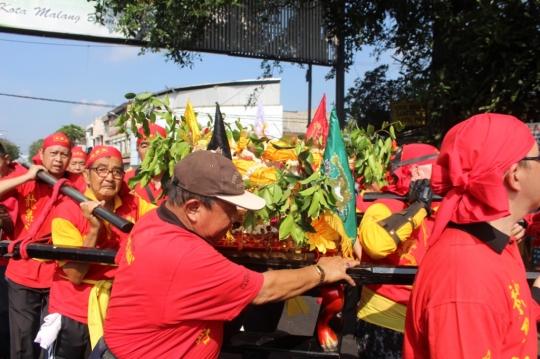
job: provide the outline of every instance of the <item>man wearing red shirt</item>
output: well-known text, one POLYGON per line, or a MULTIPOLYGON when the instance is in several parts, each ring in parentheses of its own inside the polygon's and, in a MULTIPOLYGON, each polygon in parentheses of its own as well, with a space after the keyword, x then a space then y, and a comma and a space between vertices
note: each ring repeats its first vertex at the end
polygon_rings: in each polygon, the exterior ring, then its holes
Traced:
MULTIPOLYGON (((163 193, 161 182, 164 173, 160 173, 152 178, 146 186, 141 187, 140 182, 136 184, 133 190, 135 194, 139 196, 147 202, 159 205, 166 200, 166 196, 158 197, 163 193)), ((164 128, 156 124, 149 124, 150 133, 148 137, 145 136, 143 126, 138 131, 141 137, 137 138, 137 150, 142 164, 146 156, 147 151, 150 144, 149 139, 153 138, 158 134, 165 139, 166 135, 166 132, 164 128)), ((133 177, 139 173, 140 167, 136 170, 131 170, 125 173, 124 181, 127 183, 133 177)))
POLYGON ((218 358, 223 335, 223 322, 233 319, 247 305, 281 301, 294 297, 320 284, 346 280, 354 286, 354 281, 346 274, 346 268, 360 263, 339 257, 322 257, 317 265, 293 270, 276 270, 258 273, 233 263, 217 252, 211 244, 221 239, 238 219, 237 206, 251 210, 258 210, 265 206, 265 200, 246 191, 240 174, 232 162, 222 155, 208 151, 195 151, 176 164, 173 179, 170 183, 167 201, 136 223, 124 247, 117 272, 105 323, 104 338, 94 349, 93 357, 108 358, 111 353, 119 359, 142 358, 218 358))
MULTIPOLYGON (((382 188, 383 192, 409 197, 408 203, 391 199, 379 199, 368 207, 359 226, 357 243, 362 246, 362 261, 373 264, 418 266, 423 258, 427 248, 427 241, 433 227, 437 204, 431 205, 432 192, 429 183, 433 166, 438 156, 438 150, 429 144, 408 144, 399 147, 390 161, 391 169, 390 184, 382 188)), ((363 285, 359 304, 357 328, 355 333, 359 358, 401 358, 402 352, 405 315, 412 287, 404 285, 379 285, 363 285)))
POLYGON ((71 153, 72 151, 72 154, 69 165, 67 169, 67 171, 71 172, 72 173, 82 174, 85 168, 87 159, 87 155, 84 151, 81 146, 77 146, 72 148, 71 153))
MULTIPOLYGON (((50 234, 52 217, 50 213, 43 213, 43 209, 51 197, 53 190, 51 186, 35 178, 38 171, 45 170, 56 179, 65 178, 79 191, 84 192, 86 184, 79 175, 66 173, 66 169, 71 155, 71 142, 63 133, 57 133, 47 137, 44 141, 43 148, 40 157, 43 162, 43 166, 33 165, 28 172, 20 176, 0 181, 0 197, 13 190, 16 194, 18 209, 14 232, 14 239, 25 238, 30 231, 36 231, 36 239, 50 234), (31 227, 40 216, 47 216, 39 228, 31 227)), ((52 281, 55 263, 51 261, 41 261, 33 259, 10 259, 7 269, 10 315, 11 359, 27 358, 32 359, 38 358, 40 351, 39 345, 33 343, 39 328, 41 320, 47 313, 49 291, 52 281)), ((69 198, 61 196, 56 200, 55 205, 69 198)))
MULTIPOLYGON (((5 270, 9 260, 0 257, 0 359, 8 358, 10 350, 9 339, 9 309, 7 281, 5 281, 5 270)), ((2 230, 0 240, 11 239, 13 234, 14 226, 13 218, 11 217, 11 213, 16 213, 16 199, 9 193, 0 198, 0 230, 2 230)), ((0 142, 0 180, 21 175, 27 171, 16 162, 12 162, 3 145, 0 142)))
POLYGON ((430 247, 420 265, 407 311, 403 355, 406 359, 439 358, 537 358, 537 337, 536 322, 539 318, 540 280, 536 280, 531 294, 526 278, 524 266, 512 231, 516 223, 530 211, 540 206, 540 159, 538 146, 528 127, 513 116, 494 114, 481 114, 473 117, 453 127, 445 137, 431 179, 434 192, 444 195, 429 242, 430 247))
MULTIPOLYGON (((137 222, 146 212, 157 207, 122 189, 124 172, 121 152, 110 146, 95 146, 88 157, 83 175, 88 187, 84 195, 93 200, 79 205, 72 201, 65 201, 54 209, 52 224, 52 236, 53 244, 94 248, 118 249, 128 235, 93 215, 93 210, 98 206, 102 206, 130 221, 137 222)), ((62 314, 61 328, 54 346, 54 356, 58 359, 86 359, 91 351, 91 341, 94 346, 103 334, 101 316, 89 315, 89 313, 98 314, 106 311, 106 303, 100 306, 95 304, 108 297, 110 287, 117 268, 105 265, 71 262, 60 262, 53 277, 52 287, 50 291, 49 312, 62 314), (99 298, 99 301, 89 301, 91 296, 99 298)))

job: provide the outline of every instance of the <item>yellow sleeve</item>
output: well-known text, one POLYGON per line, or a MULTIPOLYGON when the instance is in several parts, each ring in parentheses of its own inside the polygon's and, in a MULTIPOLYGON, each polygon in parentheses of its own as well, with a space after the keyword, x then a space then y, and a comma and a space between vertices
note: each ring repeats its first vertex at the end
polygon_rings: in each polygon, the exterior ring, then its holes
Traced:
MULTIPOLYGON (((57 245, 78 246, 82 246, 84 239, 77 228, 70 222, 65 219, 61 218, 53 218, 51 225, 52 240, 53 244, 57 245)), ((67 261, 58 261, 58 265, 61 267, 65 265, 67 261)))
POLYGON ((52 240, 53 244, 58 245, 78 246, 82 246, 84 240, 78 229, 70 222, 62 218, 53 218, 51 226, 52 236, 52 240))
MULTIPOLYGON (((364 251, 373 259, 378 259, 383 258, 394 252, 397 247, 395 241, 385 229, 376 222, 389 217, 393 214, 388 207, 381 203, 375 203, 369 207, 365 213, 358 229, 358 238, 364 251)), ((407 223, 395 232, 402 241, 406 240, 411 234, 414 228, 407 223)), ((418 213, 414 215, 413 220, 416 229, 420 225, 428 213, 422 208, 418 213)))
POLYGON ((143 199, 139 197, 138 216, 139 219, 149 211, 153 209, 157 208, 157 206, 148 202, 143 199))

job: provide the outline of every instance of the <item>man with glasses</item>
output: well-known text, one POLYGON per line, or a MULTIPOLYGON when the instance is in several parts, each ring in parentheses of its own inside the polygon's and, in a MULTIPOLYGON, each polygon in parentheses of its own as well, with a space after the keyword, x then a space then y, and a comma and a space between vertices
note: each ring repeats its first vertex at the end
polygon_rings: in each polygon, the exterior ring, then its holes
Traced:
MULTIPOLYGON (((96 146, 89 154, 83 176, 87 184, 85 196, 93 200, 79 204, 69 200, 55 208, 52 224, 52 239, 54 245, 82 246, 90 248, 117 249, 129 236, 107 222, 93 215, 93 210, 99 205, 134 223, 155 206, 129 193, 123 182, 124 173, 121 153, 116 148, 109 146, 96 146)), ((61 329, 51 351, 56 359, 68 359, 87 358, 91 350, 91 343, 95 344, 102 335, 102 316, 106 309, 106 304, 99 306, 91 303, 102 303, 102 299, 107 298, 117 267, 77 262, 59 262, 54 275, 50 294, 49 311, 51 320, 57 320, 61 314, 61 329), (97 297, 97 301, 88 301, 92 297, 97 297)))
MULTIPOLYGON (((81 176, 66 171, 71 155, 71 141, 62 133, 54 133, 43 140, 43 151, 39 154, 43 165, 33 165, 24 175, 0 181, 0 197, 13 190, 16 196, 18 205, 13 238, 17 240, 31 236, 35 239, 50 235, 52 215, 44 209, 54 207, 68 198, 62 195, 52 199, 53 187, 36 178, 38 171, 45 171, 57 179, 67 179, 78 191, 83 191, 86 186, 81 176)), ((34 359, 39 357, 41 350, 34 340, 39 329, 41 320, 47 313, 49 294, 54 268, 54 262, 31 259, 17 259, 11 258, 6 271, 8 282, 8 287, 10 314, 11 359, 27 358, 34 359)))
POLYGON ((417 274, 406 316, 403 357, 408 359, 439 358, 537 358, 537 332, 535 323, 540 317, 540 291, 538 278, 530 291, 516 238, 511 234, 515 224, 529 212, 540 206, 540 167, 538 146, 529 128, 522 122, 511 116, 496 114, 480 114, 460 123, 452 128, 444 138, 438 160, 431 177, 432 187, 435 193, 444 195, 428 243, 429 247, 417 274))

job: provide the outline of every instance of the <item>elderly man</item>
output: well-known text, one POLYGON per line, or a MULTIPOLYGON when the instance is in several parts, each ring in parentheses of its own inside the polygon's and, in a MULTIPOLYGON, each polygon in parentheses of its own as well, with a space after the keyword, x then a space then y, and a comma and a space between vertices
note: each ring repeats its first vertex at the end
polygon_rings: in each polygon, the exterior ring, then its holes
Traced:
POLYGON ((68 171, 72 173, 82 174, 85 168, 86 163, 87 159, 87 155, 83 149, 79 146, 75 146, 77 147, 73 147, 71 151, 72 153, 71 159, 67 170, 68 171))
MULTIPOLYGON (((52 223, 52 234, 53 244, 94 248, 118 249, 128 235, 93 215, 93 211, 96 207, 101 206, 133 222, 137 221, 147 212, 156 207, 130 193, 126 187, 122 189, 124 172, 121 153, 115 147, 105 146, 96 146, 89 155, 83 175, 88 187, 84 195, 93 201, 83 203, 79 205, 72 201, 66 201, 55 208, 52 223)), ((60 262, 54 276, 50 293, 49 312, 62 314, 61 328, 54 346, 54 357, 58 359, 83 359, 89 357, 91 350, 90 341, 95 345, 103 333, 99 312, 105 313, 106 307, 89 306, 89 298, 98 294, 106 298, 117 268, 96 264, 72 262, 60 262), (96 313, 99 315, 89 317, 89 313, 96 313)))
POLYGON ((496 114, 481 114, 473 117, 453 127, 444 138, 440 154, 432 175, 433 192, 445 195, 437 213, 437 217, 429 242, 430 247, 419 268, 407 313, 403 354, 404 358, 537 358, 536 322, 540 313, 538 303, 540 288, 537 280, 530 294, 523 264, 512 229, 528 212, 540 206, 540 158, 537 144, 528 127, 514 117, 496 114))
POLYGON ((231 262, 216 251, 211 244, 222 238, 238 217, 237 206, 251 210, 259 210, 266 204, 263 199, 245 191, 242 177, 231 161, 220 154, 209 151, 198 151, 190 154, 176 164, 167 199, 156 211, 152 211, 136 223, 125 248, 125 254, 120 261, 105 324, 104 340, 98 344, 93 355, 100 349, 100 357, 109 357, 111 353, 118 358, 217 358, 221 346, 224 322, 232 319, 248 304, 260 304, 292 298, 318 285, 344 280, 355 285, 346 272, 347 267, 357 265, 358 261, 349 261, 341 257, 323 258, 316 265, 294 270, 280 270, 258 273, 231 262))
MULTIPOLYGON (((45 138, 40 156, 44 166, 33 165, 28 172, 20 176, 0 181, 0 197, 13 190, 18 200, 18 210, 15 222, 14 239, 20 239, 31 235, 37 239, 50 233, 52 219, 51 214, 44 211, 46 207, 52 208, 68 198, 61 195, 57 198, 51 198, 54 189, 49 185, 36 178, 37 172, 44 170, 57 179, 66 178, 77 189, 83 193, 86 186, 81 176, 66 172, 71 154, 71 142, 63 133, 56 133, 45 138), (52 207, 47 205, 53 200, 52 207), (39 228, 35 225, 40 222, 39 228)), ((10 259, 6 272, 8 280, 8 287, 10 314, 11 359, 27 358, 32 359, 38 358, 40 351, 39 345, 33 342, 39 329, 41 320, 47 313, 49 291, 52 281, 55 263, 51 261, 42 261, 31 259, 10 259)))
MULTIPOLYGON (((161 195, 163 191, 161 181, 164 173, 160 173, 152 178, 146 186, 141 187, 140 183, 137 183, 133 190, 135 194, 139 196, 147 202, 159 205, 166 200, 166 197, 161 195)), ((149 127, 150 133, 148 137, 145 136, 142 126, 139 130, 141 137, 137 139, 137 151, 142 162, 145 158, 150 144, 148 140, 158 135, 165 138, 166 136, 166 132, 164 128, 156 124, 149 123, 149 127)), ((139 169, 128 171, 124 179, 126 183, 133 177, 139 173, 139 169)))
MULTIPOLYGON (((379 199, 368 207, 359 226, 357 244, 362 246, 362 262, 388 265, 403 265, 416 266, 420 264, 427 248, 427 240, 434 223, 434 210, 431 205, 432 193, 429 183, 433 166, 438 156, 438 150, 429 144, 409 144, 400 146, 390 161, 391 169, 390 184, 382 188, 383 192, 409 196, 408 202, 389 199, 379 199)), ((412 287, 403 285, 363 285, 359 306, 356 336, 359 358, 401 358, 406 310, 412 287)))

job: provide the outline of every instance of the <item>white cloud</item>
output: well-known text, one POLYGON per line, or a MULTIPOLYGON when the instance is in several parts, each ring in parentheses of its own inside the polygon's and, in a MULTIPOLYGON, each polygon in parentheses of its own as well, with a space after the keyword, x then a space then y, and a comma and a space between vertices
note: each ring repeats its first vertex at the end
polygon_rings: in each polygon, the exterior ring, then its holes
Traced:
POLYGON ((134 58, 138 56, 140 49, 139 47, 125 46, 119 46, 111 48, 108 58, 107 57, 108 61, 113 62, 123 62, 134 58))
POLYGON ((17 95, 22 96, 30 96, 32 94, 29 90, 23 89, 22 89, 17 92, 17 95))
MULTIPOLYGON (((105 107, 92 106, 80 104, 76 106, 71 109, 72 118, 77 119, 82 119, 88 123, 92 121, 95 117, 103 115, 109 110, 105 107)), ((93 101, 92 103, 97 104, 106 104, 105 100, 98 99, 100 100, 93 101)), ((89 103, 85 98, 79 102, 89 103)))

